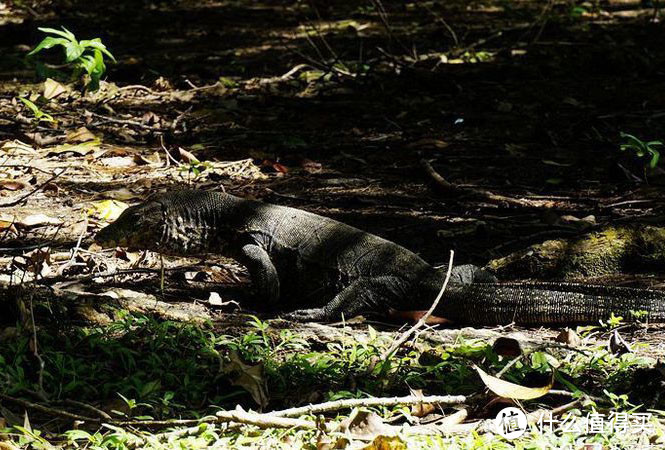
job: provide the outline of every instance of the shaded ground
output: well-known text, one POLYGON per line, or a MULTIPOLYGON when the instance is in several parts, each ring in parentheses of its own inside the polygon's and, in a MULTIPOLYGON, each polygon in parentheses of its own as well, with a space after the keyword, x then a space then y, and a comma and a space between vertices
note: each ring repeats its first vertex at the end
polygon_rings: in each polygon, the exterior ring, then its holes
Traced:
MULTIPOLYGON (((596 228, 609 223, 658 223, 662 216, 662 169, 649 174, 646 185, 641 162, 618 150, 621 130, 647 140, 662 137, 665 123, 665 30, 653 11, 637 2, 611 0, 598 5, 561 2, 433 2, 381 3, 313 2, 124 1, 112 2, 54 1, 0 8, 0 88, 1 206, 41 189, 2 211, 3 248, 53 240, 51 259, 42 274, 66 278, 129 266, 158 267, 159 260, 141 260, 140 255, 100 253, 89 245, 106 212, 85 214, 108 198, 131 203, 173 184, 225 190, 331 216, 402 244, 434 263, 447 262, 449 249, 456 250, 456 263, 481 263, 547 238, 574 235, 582 232, 569 218, 593 215, 596 228), (42 38, 36 27, 65 25, 81 38, 100 37, 116 57, 98 94, 86 97, 69 90, 41 107, 58 120, 58 125, 37 124, 16 97, 41 92, 44 87, 24 61, 24 54, 42 38), (421 158, 432 160, 434 167, 452 183, 482 187, 499 194, 530 201, 530 208, 440 194, 420 164, 421 158), (54 219, 52 225, 19 223, 38 212, 54 219), (198 176, 180 147, 208 164, 198 176), (94 135, 71 135, 83 126, 94 135), (62 167, 68 170, 45 185, 62 167), (167 153, 177 160, 166 167, 167 153), (75 258, 68 251, 80 247, 75 258)), ((207 302, 210 283, 236 285, 244 270, 226 260, 207 267, 192 259, 194 268, 167 278, 167 300, 188 295, 207 302)), ((85 287, 94 290, 129 284, 157 295, 158 284, 133 275, 85 287)), ((641 273, 599 280, 659 288, 663 273, 641 273)), ((17 276, 35 257, 13 258, 29 250, 4 251, 5 277, 17 276)), ((651 350, 660 355, 658 330, 653 331, 651 350)))
MULTIPOLYGON (((660 41, 663 26, 645 21, 653 11, 636 9, 625 19, 624 4, 612 4, 604 12, 577 18, 565 13, 565 5, 554 5, 555 14, 528 4, 511 7, 480 7, 472 14, 465 14, 461 5, 409 4, 388 8, 392 41, 370 6, 327 5, 314 9, 296 4, 241 4, 168 2, 153 4, 116 2, 106 5, 69 4, 42 19, 28 18, 22 23, 3 26, 3 106, 6 138, 21 138, 31 127, 12 123, 18 109, 9 98, 30 88, 14 86, 13 79, 29 80, 32 72, 19 69, 23 50, 38 41, 37 26, 66 24, 81 36, 100 36, 120 61, 109 68, 108 79, 118 84, 151 84, 161 76, 177 89, 209 85, 223 76, 226 87, 190 91, 175 98, 168 92, 157 95, 134 88, 93 101, 60 102, 51 109, 62 122, 57 130, 42 130, 41 138, 55 137, 83 125, 103 136, 103 143, 149 154, 160 151, 161 137, 168 148, 187 147, 201 160, 227 161, 251 157, 289 172, 276 180, 275 173, 251 186, 252 193, 261 198, 329 214, 418 250, 430 261, 445 261, 448 249, 456 248, 459 262, 487 262, 489 249, 519 236, 550 229, 558 214, 594 215, 599 223, 619 217, 657 216, 661 200, 611 206, 620 201, 658 196, 627 182, 626 176, 616 167, 618 131, 656 138, 664 122, 660 41), (452 182, 482 185, 507 195, 551 199, 550 208, 523 211, 437 196, 426 186, 427 178, 417 162, 422 157, 436 159, 435 166, 452 182), (305 67, 285 80, 270 80, 305 62, 323 67, 335 61, 332 50, 347 67, 368 66, 353 78, 334 72, 308 83, 304 78, 321 75, 305 67), (84 115, 86 111, 131 121, 126 125, 84 115), (444 16, 460 43, 458 47, 440 20, 444 16), (486 58, 475 64, 443 64, 446 57, 455 62, 486 58), (405 49, 419 57, 415 63, 405 49), (454 59, 445 53, 463 54, 454 59), (385 57, 378 48, 395 56, 385 57)), ((85 188, 98 193, 124 184, 122 178, 100 180, 85 170, 95 180, 85 188)), ((217 179, 237 193, 250 193, 224 177, 217 179)), ((79 157, 64 154, 59 161, 77 166, 79 157)), ((85 180, 64 176, 77 199, 75 184, 85 180)))

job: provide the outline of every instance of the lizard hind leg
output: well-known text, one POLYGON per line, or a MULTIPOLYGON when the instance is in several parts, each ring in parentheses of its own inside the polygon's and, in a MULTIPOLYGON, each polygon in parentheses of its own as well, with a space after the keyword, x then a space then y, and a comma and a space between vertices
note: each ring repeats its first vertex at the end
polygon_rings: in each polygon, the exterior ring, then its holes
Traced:
POLYGON ((390 276, 382 276, 370 278, 360 278, 354 281, 335 296, 330 302, 319 308, 301 309, 280 316, 286 320, 299 321, 334 321, 353 317, 363 312, 378 311, 388 312, 389 305, 393 304, 401 297, 400 293, 403 281, 396 277, 390 276))

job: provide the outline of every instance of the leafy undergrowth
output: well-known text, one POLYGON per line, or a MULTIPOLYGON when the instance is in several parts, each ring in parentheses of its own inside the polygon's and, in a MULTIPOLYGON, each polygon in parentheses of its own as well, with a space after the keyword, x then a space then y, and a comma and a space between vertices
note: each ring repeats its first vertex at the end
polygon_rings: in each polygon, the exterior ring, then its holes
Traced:
MULTIPOLYGON (((594 442, 625 448, 641 443, 663 444, 664 400, 643 386, 646 378, 653 378, 654 360, 629 352, 617 358, 601 347, 574 351, 558 347, 529 350, 519 358, 499 355, 487 341, 463 339, 449 345, 436 347, 415 343, 391 358, 380 358, 392 340, 365 325, 362 333, 345 330, 349 338, 318 345, 299 337, 297 330, 279 329, 250 316, 243 331, 220 335, 212 323, 198 325, 164 321, 119 311, 114 322, 105 326, 42 328, 37 334, 39 359, 33 351, 32 334, 8 328, 0 348, 0 390, 3 396, 4 437, 18 446, 40 448, 59 446, 89 448, 203 448, 208 446, 286 448, 298 447, 329 448, 333 445, 366 445, 387 448, 456 446, 463 448, 540 448, 594 442), (481 425, 474 430, 429 436, 408 431, 440 414, 448 415, 463 407, 437 409, 402 406, 364 407, 391 430, 380 428, 359 433, 347 424, 343 431, 323 433, 295 428, 259 428, 253 425, 184 422, 168 428, 154 421, 169 419, 198 419, 240 406, 247 410, 273 411, 293 406, 350 398, 405 396, 414 391, 427 395, 467 395, 465 424, 493 418, 501 408, 516 405, 486 394, 486 388, 474 369, 474 364, 495 375, 510 364, 502 379, 524 385, 543 385, 554 369, 555 393, 522 403, 523 410, 549 412, 565 403, 580 400, 564 411, 568 418, 606 417, 624 413, 633 420, 628 428, 593 432, 588 422, 574 432, 547 428, 542 422, 532 424, 531 431, 515 441, 503 439, 481 425), (92 423, 60 417, 63 411, 95 418, 92 423), (155 425, 142 426, 137 420, 152 421, 155 425), (635 429, 637 417, 642 421, 640 430, 635 429), (34 404, 48 407, 40 410, 34 404)), ((328 412, 326 420, 342 423, 351 411, 328 412)), ((320 420, 313 416, 304 416, 308 420, 320 420)))

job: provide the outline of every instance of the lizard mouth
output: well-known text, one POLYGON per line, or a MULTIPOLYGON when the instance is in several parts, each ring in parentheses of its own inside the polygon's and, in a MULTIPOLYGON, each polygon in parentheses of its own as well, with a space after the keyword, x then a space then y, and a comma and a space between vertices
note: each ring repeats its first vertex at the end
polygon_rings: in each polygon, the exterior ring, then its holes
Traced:
POLYGON ((110 229, 108 232, 105 228, 98 232, 94 239, 96 243, 105 249, 119 247, 126 248, 130 250, 140 250, 153 249, 154 245, 153 243, 154 237, 150 231, 143 233, 134 233, 128 236, 113 236, 118 233, 112 233, 110 229))
POLYGON ((113 229, 108 229, 114 225, 109 225, 98 232, 94 237, 94 241, 103 248, 127 247, 131 245, 130 239, 124 236, 119 236, 121 237, 114 236, 113 229))

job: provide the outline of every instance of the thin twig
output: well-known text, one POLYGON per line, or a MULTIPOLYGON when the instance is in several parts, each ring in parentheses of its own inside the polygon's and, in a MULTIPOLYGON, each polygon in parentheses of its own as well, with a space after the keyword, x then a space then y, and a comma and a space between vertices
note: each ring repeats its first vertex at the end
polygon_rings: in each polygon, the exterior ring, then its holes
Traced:
POLYGON ((390 348, 381 355, 381 360, 386 360, 416 331, 423 326, 434 311, 438 305, 441 299, 450 279, 453 265, 454 251, 451 250, 446 277, 436 298, 430 308, 419 320, 415 325, 401 335, 399 339, 396 340, 390 348))
POLYGON ((160 137, 160 144, 166 155, 166 158, 165 167, 169 167, 171 160, 177 166, 181 165, 180 164, 170 153, 166 147, 164 143, 164 138, 162 134, 160 137))
POLYGON ((45 392, 43 386, 43 379, 45 366, 45 362, 39 353, 36 326, 34 318, 33 299, 33 295, 30 295, 29 301, 30 307, 30 315, 32 332, 33 354, 39 363, 38 380, 39 393, 45 396, 45 392))
POLYGON ((76 245, 72 251, 70 258, 64 265, 59 268, 59 272, 62 273, 69 267, 73 264, 80 248, 83 237, 86 234, 88 226, 88 218, 86 214, 84 221, 84 225, 82 230, 78 238, 76 245))
POLYGON ((111 117, 92 112, 91 111, 91 115, 100 119, 113 123, 128 125, 155 132, 164 132, 169 130, 159 127, 154 127, 134 120, 126 119, 118 119, 111 117))
POLYGON ((0 207, 5 207, 14 206, 22 202, 35 193, 42 189, 47 185, 67 171, 67 168, 65 168, 57 174, 55 174, 43 183, 38 186, 28 193, 14 200, 10 201, 6 203, 0 204, 0 207))
POLYGON ((27 408, 42 412, 54 416, 61 417, 80 421, 93 422, 99 422, 99 419, 80 415, 57 409, 11 396, 1 393, 0 394, 0 399, 15 403, 27 408))
POLYGON ((440 23, 441 23, 451 36, 453 40, 455 46, 459 46, 459 41, 457 35, 450 25, 438 14, 433 10, 424 2, 420 3, 416 3, 416 5, 420 5, 430 13, 440 23))
POLYGON ((112 421, 113 419, 109 414, 102 410, 94 406, 87 403, 82 402, 70 399, 65 399, 64 403, 83 408, 95 413, 102 419, 109 421, 112 421))
POLYGON ((118 91, 135 90, 141 90, 149 93, 155 95, 164 95, 164 93, 158 92, 146 86, 142 85, 129 85, 118 88, 118 91))

